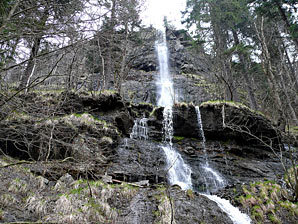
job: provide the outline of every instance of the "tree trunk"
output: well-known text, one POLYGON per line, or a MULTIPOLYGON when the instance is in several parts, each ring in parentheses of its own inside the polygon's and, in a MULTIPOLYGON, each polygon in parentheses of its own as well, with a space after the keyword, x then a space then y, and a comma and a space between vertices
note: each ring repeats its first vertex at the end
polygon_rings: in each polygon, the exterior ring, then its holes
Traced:
POLYGON ((116 18, 116 0, 113 0, 112 2, 111 15, 109 27, 109 30, 110 34, 108 42, 109 42, 108 46, 107 59, 107 67, 106 78, 105 78, 108 90, 111 86, 112 88, 112 83, 114 80, 114 68, 112 54, 112 50, 114 47, 114 37, 116 18))
POLYGON ((211 4, 211 12, 210 10, 212 28, 214 33, 214 37, 216 57, 218 64, 219 70, 221 71, 221 75, 220 76, 216 75, 217 78, 222 81, 225 85, 225 96, 224 98, 228 100, 238 100, 238 95, 236 90, 234 81, 232 78, 231 73, 232 75, 231 66, 231 57, 230 55, 226 55, 225 52, 227 49, 227 42, 228 36, 227 32, 223 31, 222 27, 218 20, 215 18, 217 17, 216 10, 213 9, 216 8, 216 3, 214 3, 215 5, 211 4))
MULTIPOLYGON (((240 62, 242 65, 243 71, 243 75, 246 83, 246 87, 249 98, 250 103, 250 107, 254 110, 257 110, 258 108, 255 98, 254 92, 252 86, 252 82, 249 76, 248 70, 249 70, 248 62, 247 61, 247 57, 241 52, 239 51, 237 52, 240 60, 240 62)), ((237 34, 235 30, 232 31, 236 47, 240 45, 240 41, 237 34)))
POLYGON ((255 24, 255 28, 257 36, 261 44, 262 50, 262 67, 264 72, 267 77, 269 85, 272 91, 274 100, 277 106, 279 119, 278 117, 278 119, 282 130, 285 126, 285 116, 282 105, 282 102, 279 95, 278 90, 278 86, 273 73, 273 70, 271 62, 270 55, 266 41, 265 35, 264 32, 264 17, 262 17, 261 20, 260 29, 258 29, 256 23, 255 24))
POLYGON ((119 94, 121 94, 121 89, 123 80, 125 75, 125 71, 127 59, 128 49, 128 36, 129 34, 128 25, 126 22, 125 27, 125 33, 126 33, 125 37, 124 48, 122 53, 122 57, 120 71, 117 78, 117 89, 119 94))
POLYGON ((34 39, 34 42, 31 51, 27 66, 23 75, 22 74, 21 82, 18 88, 21 89, 23 89, 29 86, 26 84, 30 84, 28 82, 33 70, 35 62, 34 61, 36 56, 37 56, 41 41, 41 37, 38 37, 34 39))
MULTIPOLYGON (((27 86, 30 76, 32 73, 35 63, 34 61, 38 53, 42 39, 42 31, 38 30, 37 32, 41 32, 41 33, 37 33, 35 38, 34 39, 33 44, 28 62, 27 66, 23 75, 19 86, 18 89, 23 89, 27 86)), ((43 15, 39 22, 40 22, 40 26, 39 26, 41 30, 43 29, 45 25, 49 15, 48 7, 44 11, 43 15)))

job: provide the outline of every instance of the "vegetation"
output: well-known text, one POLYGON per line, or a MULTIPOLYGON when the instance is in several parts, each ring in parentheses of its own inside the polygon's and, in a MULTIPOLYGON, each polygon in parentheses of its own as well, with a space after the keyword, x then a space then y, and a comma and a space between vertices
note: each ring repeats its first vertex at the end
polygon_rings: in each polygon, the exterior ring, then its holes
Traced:
MULTIPOLYGON (((0 223, 4 216, 7 208, 12 209, 18 204, 33 215, 33 219, 45 222, 83 223, 88 222, 114 223, 121 214, 118 201, 110 202, 115 198, 127 205, 141 189, 118 180, 118 184, 111 184, 114 180, 106 182, 98 181, 112 166, 118 154, 116 147, 128 139, 120 139, 121 135, 128 136, 133 117, 143 116, 141 108, 153 108, 147 101, 152 101, 156 94, 151 86, 153 75, 159 67, 150 61, 147 69, 134 65, 141 60, 150 60, 142 55, 153 49, 154 40, 149 43, 148 39, 154 39, 156 30, 151 27, 144 27, 141 20, 144 0, 0 0, 0 155, 6 158, 13 157, 21 161, 0 160, 0 174, 6 178, 5 185, 0 187, 0 223), (143 87, 147 86, 146 93, 137 112, 121 100, 123 83, 131 79, 139 81, 143 87), (60 178, 66 172, 70 173, 70 184, 60 178)), ((295 137, 287 136, 286 147, 273 145, 285 130, 298 135, 298 35, 297 0, 188 0, 182 17, 187 29, 177 31, 165 17, 164 22, 169 39, 176 44, 171 50, 177 51, 171 63, 180 60, 175 70, 186 96, 194 93, 193 89, 184 88, 184 81, 190 82, 195 90, 204 89, 210 94, 215 92, 216 100, 202 103, 202 107, 209 105, 227 105, 263 114, 275 120, 279 129, 271 139, 260 138, 252 133, 245 121, 237 127, 225 122, 224 106, 221 114, 224 128, 240 133, 262 142, 265 147, 271 149, 284 170, 283 183, 269 181, 252 183, 243 189, 244 194, 237 200, 246 208, 257 223, 282 223, 284 214, 290 221, 298 219, 298 180, 297 149, 293 147, 295 137), (189 51, 197 61, 206 60, 207 68, 203 68, 183 57, 184 52, 189 51)), ((175 209, 167 187, 160 185, 153 196, 157 203, 154 213, 156 220, 162 223, 174 223, 175 209)), ((191 140, 197 143, 197 139, 185 139, 181 136, 173 136, 185 157, 194 156, 189 161, 194 164, 196 156, 200 157, 198 144, 192 145, 191 140), (184 143, 198 150, 191 154, 183 150, 184 143)), ((129 158, 135 166, 147 159, 138 151, 133 151, 138 159, 129 158)), ((132 88, 128 91, 128 99, 138 97, 139 90, 132 88)), ((193 102, 178 102, 174 105, 181 109, 194 104, 193 102)), ((197 198, 192 190, 187 190, 184 196, 191 200, 197 198)), ((155 107, 149 116, 161 115, 161 107, 155 107)), ((152 182, 155 174, 150 173, 136 178, 148 178, 152 182)), ((164 161, 152 162, 158 172, 164 161)), ((119 171, 117 177, 132 179, 119 171)), ((159 136, 159 130, 153 130, 153 136, 159 136)), ((205 190, 201 184, 197 189, 205 190)), ((235 115, 235 120, 242 117, 235 115)), ((214 156, 213 160, 221 158, 214 156)))
POLYGON ((250 212, 251 216, 256 223, 264 223, 269 220, 273 223, 282 223, 282 216, 285 216, 287 220, 292 221, 298 219, 298 206, 297 202, 290 201, 291 196, 287 189, 273 181, 267 181, 263 182, 256 182, 252 183, 248 186, 243 186, 244 195, 239 197, 238 200, 246 210, 247 208, 250 212))
POLYGON ((298 25, 295 13, 297 6, 294 1, 272 0, 261 1, 255 0, 246 1, 230 0, 188 0, 186 9, 184 13, 184 22, 189 27, 195 28, 195 38, 203 43, 206 52, 211 55, 213 64, 214 75, 218 81, 218 85, 225 86, 225 91, 224 96, 225 100, 229 100, 247 103, 254 110, 259 110, 266 114, 270 114, 274 119, 279 120, 279 124, 284 131, 286 123, 298 126, 297 113, 297 64, 297 29, 298 25), (271 100, 264 96, 269 92, 271 100), (258 49, 260 53, 256 52, 258 49))

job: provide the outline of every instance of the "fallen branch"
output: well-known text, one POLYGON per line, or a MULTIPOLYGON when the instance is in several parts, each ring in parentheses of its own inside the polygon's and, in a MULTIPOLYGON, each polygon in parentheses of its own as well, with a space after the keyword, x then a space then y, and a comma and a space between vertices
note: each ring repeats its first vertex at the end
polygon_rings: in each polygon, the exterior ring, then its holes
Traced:
POLYGON ((24 164, 32 164, 36 162, 33 161, 19 161, 15 163, 11 163, 3 166, 0 166, 0 168, 6 168, 12 166, 24 164))

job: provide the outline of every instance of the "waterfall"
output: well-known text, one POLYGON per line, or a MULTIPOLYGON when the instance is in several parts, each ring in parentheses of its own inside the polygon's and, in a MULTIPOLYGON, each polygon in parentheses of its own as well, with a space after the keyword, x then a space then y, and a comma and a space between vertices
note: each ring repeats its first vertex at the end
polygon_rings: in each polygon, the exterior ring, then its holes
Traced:
POLYGON ((178 153, 172 148, 168 146, 162 146, 162 148, 167 158, 168 170, 168 175, 169 183, 172 185, 179 185, 183 190, 192 189, 191 176, 191 169, 183 160, 183 159, 179 153, 178 153))
POLYGON ((180 154, 174 149, 172 145, 173 131, 173 112, 172 108, 174 101, 174 95, 173 84, 171 76, 169 72, 168 57, 168 50, 166 40, 166 36, 165 29, 163 29, 160 34, 160 38, 156 42, 156 50, 158 55, 159 69, 160 67, 159 76, 156 83, 159 97, 158 100, 158 106, 164 106, 163 117, 163 144, 162 148, 166 156, 167 162, 167 166, 168 180, 171 185, 177 184, 184 190, 188 189, 192 189, 191 176, 191 171, 190 167, 186 164, 180 154))
POLYGON ((170 147, 172 147, 172 143, 173 133, 174 132, 173 127, 173 117, 172 106, 167 106, 164 108, 163 115, 163 142, 170 145, 170 147))
POLYGON ((223 177, 216 171, 209 166, 208 158, 206 148, 206 139, 204 134, 201 116, 200 110, 198 106, 195 107, 195 108, 197 115, 197 121, 200 133, 199 133, 202 139, 202 143, 204 152, 205 161, 205 165, 202 166, 202 175, 204 178, 205 183, 206 187, 206 193, 208 194, 202 194, 211 200, 217 203, 217 204, 229 217, 233 222, 235 224, 247 224, 251 223, 251 220, 247 214, 241 213, 239 209, 233 206, 228 200, 224 199, 221 198, 215 195, 210 195, 210 192, 215 192, 221 188, 225 187, 225 181, 223 177))
POLYGON ((206 149, 206 139, 204 134, 202 122, 201 115, 200 111, 199 106, 195 106, 195 108, 197 116, 197 121, 199 130, 199 134, 202 139, 203 151, 204 149, 205 162, 207 167, 209 166, 207 154, 206 149))
POLYGON ((169 70, 168 55, 168 51, 166 39, 166 32, 164 27, 160 32, 159 34, 159 38, 155 43, 158 56, 159 68, 160 75, 159 76, 156 85, 157 85, 158 97, 159 97, 157 105, 165 107, 168 106, 172 106, 174 101, 174 92, 172 79, 169 70))
POLYGON ((202 142, 205 160, 205 165, 202 166, 202 168, 201 172, 204 177, 206 188, 206 193, 215 192, 226 185, 224 180, 218 172, 211 168, 209 164, 208 159, 206 148, 206 139, 204 133, 201 116, 200 110, 198 106, 195 106, 195 108, 197 116, 197 121, 199 130, 199 134, 202 139, 202 142))
POLYGON ((148 131, 147 118, 143 118, 141 119, 137 119, 134 121, 134 125, 131 133, 130 136, 131 139, 148 140, 148 131))
POLYGON ((215 195, 210 195, 202 194, 211 200, 217 203, 218 206, 227 214, 234 224, 250 224, 251 222, 251 220, 249 216, 243 213, 237 208, 232 205, 228 200, 224 199, 221 198, 215 195))

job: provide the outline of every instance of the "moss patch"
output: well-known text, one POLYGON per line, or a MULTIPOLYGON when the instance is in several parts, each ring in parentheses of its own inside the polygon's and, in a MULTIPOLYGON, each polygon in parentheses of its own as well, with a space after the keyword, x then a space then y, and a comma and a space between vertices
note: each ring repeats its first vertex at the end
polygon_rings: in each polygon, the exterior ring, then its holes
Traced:
POLYGON ((261 115, 265 117, 265 116, 262 112, 253 110, 247 106, 241 103, 233 101, 226 101, 220 100, 216 100, 214 101, 209 101, 201 103, 201 105, 199 106, 205 107, 211 105, 216 106, 220 106, 225 105, 233 107, 240 109, 244 109, 248 110, 253 113, 261 115))

